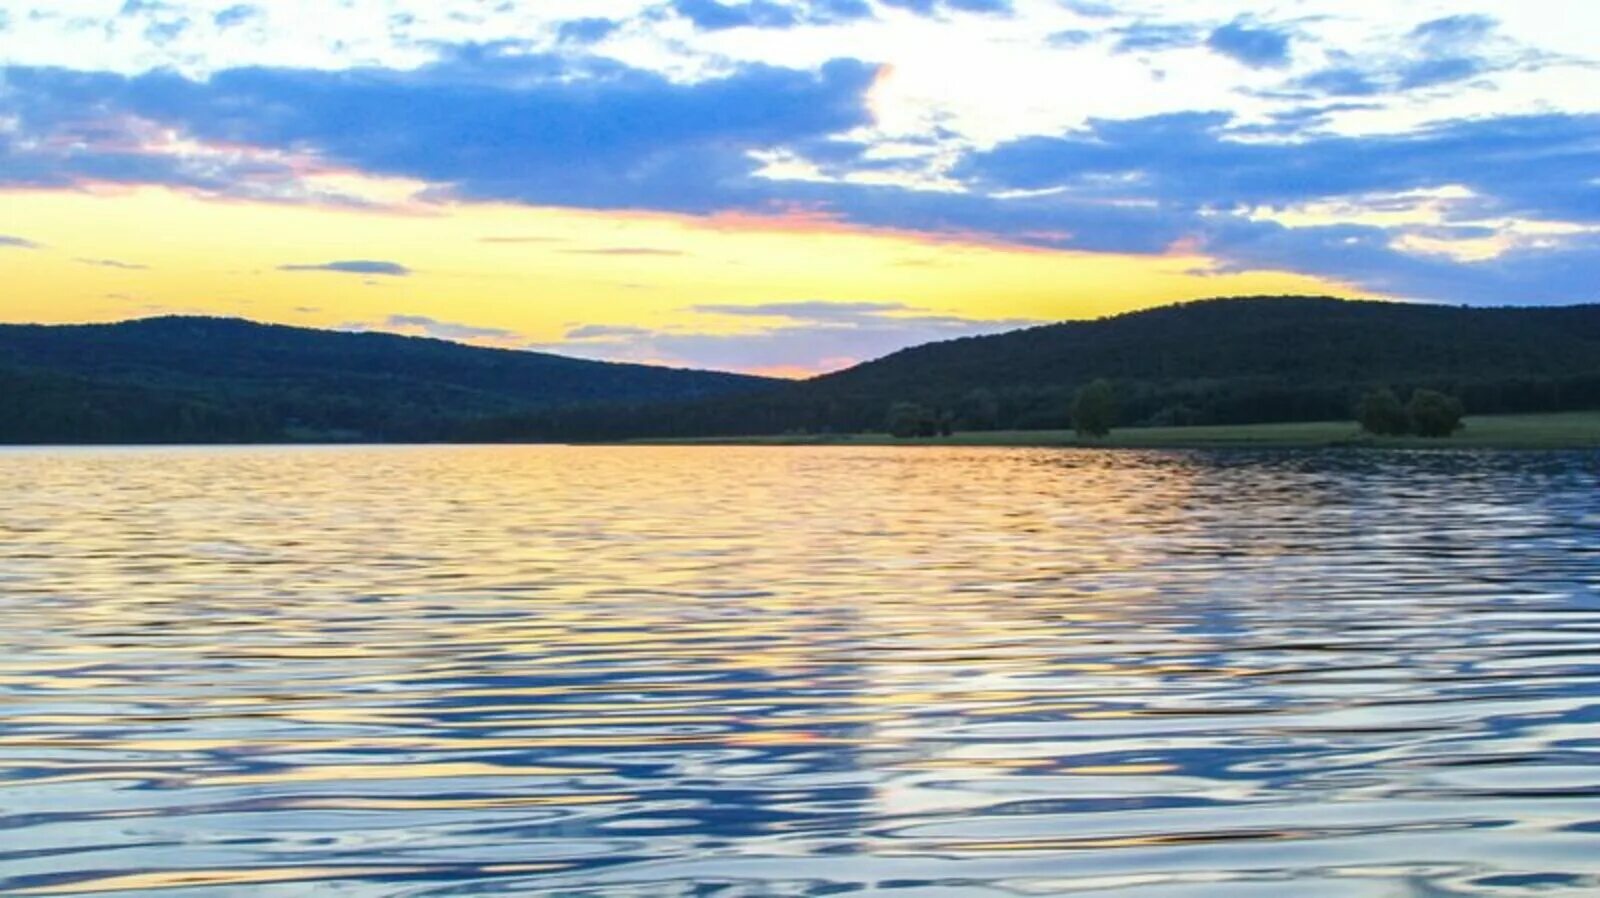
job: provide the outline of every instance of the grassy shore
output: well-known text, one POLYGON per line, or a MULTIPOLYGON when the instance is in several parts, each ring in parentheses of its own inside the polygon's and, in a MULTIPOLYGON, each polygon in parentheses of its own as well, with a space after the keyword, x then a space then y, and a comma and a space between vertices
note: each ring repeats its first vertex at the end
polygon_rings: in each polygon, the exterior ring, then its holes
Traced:
POLYGON ((695 445, 820 445, 1047 446, 1066 446, 1112 448, 1312 448, 1335 447, 1531 449, 1600 448, 1600 411, 1530 415, 1468 416, 1463 429, 1450 438, 1376 437, 1362 433, 1354 422, 1340 421, 1222 426, 1122 428, 1103 439, 1080 439, 1072 430, 965 432, 946 437, 896 439, 886 434, 792 435, 638 441, 656 444, 695 445))

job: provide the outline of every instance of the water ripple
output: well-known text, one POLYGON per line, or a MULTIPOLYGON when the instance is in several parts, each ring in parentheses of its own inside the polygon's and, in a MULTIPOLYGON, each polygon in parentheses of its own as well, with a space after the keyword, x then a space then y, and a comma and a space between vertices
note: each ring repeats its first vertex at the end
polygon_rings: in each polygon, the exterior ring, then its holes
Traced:
POLYGON ((0 450, 0 894, 172 896, 749 895, 1105 895, 1120 898, 1590 895, 1600 884, 1600 458, 1591 453, 1152 453, 1007 449, 324 448, 0 450))

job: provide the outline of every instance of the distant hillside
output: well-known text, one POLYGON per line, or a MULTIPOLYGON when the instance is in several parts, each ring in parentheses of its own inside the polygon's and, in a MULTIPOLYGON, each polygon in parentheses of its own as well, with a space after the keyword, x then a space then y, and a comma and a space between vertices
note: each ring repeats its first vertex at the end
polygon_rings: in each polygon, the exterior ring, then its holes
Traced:
POLYGON ((1403 390, 1426 385, 1460 395, 1471 413, 1600 409, 1600 305, 1485 309, 1299 297, 1261 297, 1197 301, 1090 321, 1070 322, 915 347, 841 372, 752 394, 677 405, 669 410, 641 408, 624 417, 573 412, 505 419, 484 430, 485 437, 549 436, 582 437, 727 435, 881 429, 890 404, 912 400, 954 415, 960 429, 1062 427, 1073 390, 1092 379, 1106 377, 1116 382, 1122 424, 1247 423, 1345 418, 1361 392, 1381 383, 1403 390))
POLYGON ((327 332, 210 318, 160 318, 105 326, 0 326, 0 442, 371 440, 583 440, 879 430, 894 402, 914 401, 951 417, 962 430, 1065 427, 1071 395, 1082 384, 1101 376, 1115 382, 1122 424, 1226 424, 1347 418, 1361 392, 1381 383, 1403 391, 1426 385, 1459 395, 1473 414, 1600 409, 1600 306, 1483 309, 1285 297, 1211 300, 917 347, 804 383, 591 361, 380 334, 327 332))
POLYGON ((580 360, 539 353, 478 348, 443 341, 385 334, 332 332, 215 318, 165 317, 108 325, 58 326, 0 325, 0 442, 208 441, 307 438, 426 440, 450 438, 465 422, 532 410, 596 403, 651 403, 722 396, 769 387, 773 381, 737 375, 580 360))

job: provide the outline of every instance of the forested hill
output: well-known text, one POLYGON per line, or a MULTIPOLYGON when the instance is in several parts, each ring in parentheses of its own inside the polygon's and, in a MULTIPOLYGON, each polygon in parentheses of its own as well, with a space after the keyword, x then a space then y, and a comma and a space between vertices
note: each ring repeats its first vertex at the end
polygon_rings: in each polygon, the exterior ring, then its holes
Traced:
POLYGON ((161 317, 108 325, 56 326, 0 325, 0 442, 198 441, 327 438, 390 440, 451 438, 465 422, 543 408, 609 402, 650 403, 720 396, 769 387, 773 381, 740 375, 588 361, 540 353, 472 347, 445 341, 377 333, 333 332, 204 317, 161 317))
POLYGON ((1114 382, 1121 425, 1271 422, 1348 418, 1359 395, 1374 386, 1431 387, 1459 396, 1471 414, 1600 408, 1600 305, 1486 309, 1286 297, 1211 300, 917 347, 804 383, 600 362, 381 334, 326 332, 209 318, 161 318, 104 326, 0 326, 0 442, 67 442, 334 439, 385 440, 573 440, 879 430, 894 403, 917 403, 966 430, 1066 427, 1072 393, 1092 379, 1114 382))
POLYGON ((1470 413, 1600 409, 1600 306, 1467 308, 1307 297, 1251 297, 1190 302, 1091 321, 1070 322, 916 347, 830 375, 753 394, 679 405, 669 410, 641 408, 628 417, 589 414, 533 415, 496 422, 485 437, 609 438, 628 435, 675 436, 881 430, 891 404, 910 401, 954 417, 958 430, 1065 427, 1073 390, 1096 377, 1115 382, 1121 425, 1154 424, 1244 423, 1348 418, 1359 395, 1374 386, 1437 388, 1461 397, 1470 413))

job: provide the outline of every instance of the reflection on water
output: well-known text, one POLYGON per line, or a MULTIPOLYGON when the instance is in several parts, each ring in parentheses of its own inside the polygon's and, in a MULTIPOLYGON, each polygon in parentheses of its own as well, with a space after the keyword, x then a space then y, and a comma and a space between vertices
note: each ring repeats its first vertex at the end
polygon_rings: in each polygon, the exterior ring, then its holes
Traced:
POLYGON ((1590 895, 1600 890, 1600 466, 1596 455, 1127 453, 882 449, 268 448, 209 450, 11 450, 0 462, 0 895, 685 895, 1104 895, 1122 898, 1590 895))

